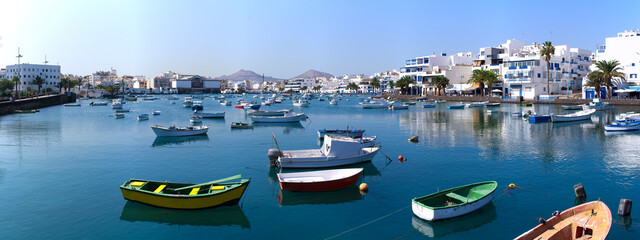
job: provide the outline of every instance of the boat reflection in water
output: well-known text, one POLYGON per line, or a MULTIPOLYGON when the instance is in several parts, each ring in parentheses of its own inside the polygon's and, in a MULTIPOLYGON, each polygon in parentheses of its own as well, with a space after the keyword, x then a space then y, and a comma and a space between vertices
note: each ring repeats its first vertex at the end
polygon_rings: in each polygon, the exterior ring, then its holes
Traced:
POLYGON ((283 134, 288 134, 293 132, 297 132, 299 133, 304 131, 304 127, 300 122, 286 123, 272 123, 254 122, 253 124, 254 128, 267 127, 278 128, 282 128, 283 134))
POLYGON ((278 201, 281 206, 293 205, 312 204, 316 205, 319 204, 332 204, 345 203, 364 199, 359 190, 357 186, 353 185, 343 189, 334 191, 320 192, 295 192, 279 189, 278 196, 278 201))
POLYGON ((250 229, 250 224, 243 211, 238 205, 198 210, 182 210, 159 208, 131 201, 127 201, 122 211, 120 218, 121 220, 133 222, 139 221, 144 222, 152 222, 173 225, 213 226, 239 226, 242 228, 250 229))
POLYGON ((412 218, 412 224, 415 229, 430 238, 439 238, 447 235, 453 233, 465 232, 477 228, 494 220, 497 218, 496 208, 491 201, 487 205, 471 213, 458 217, 446 220, 431 222, 423 220, 414 215, 412 218))
POLYGON ((210 141, 208 135, 198 135, 194 136, 172 137, 156 137, 152 145, 154 147, 167 146, 176 145, 180 145, 188 143, 202 142, 206 142, 210 141))

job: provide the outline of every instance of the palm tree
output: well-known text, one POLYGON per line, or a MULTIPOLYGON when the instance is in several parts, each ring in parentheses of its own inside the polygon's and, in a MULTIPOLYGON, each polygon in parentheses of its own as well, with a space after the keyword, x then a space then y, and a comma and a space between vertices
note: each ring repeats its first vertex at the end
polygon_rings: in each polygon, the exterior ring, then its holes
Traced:
POLYGON ((492 91, 492 87, 493 83, 498 82, 500 82, 500 77, 496 72, 489 70, 484 70, 484 83, 487 85, 488 89, 488 95, 491 96, 492 91))
POLYGON ((33 80, 33 84, 38 86, 38 93, 39 95, 42 86, 45 82, 45 81, 42 77, 38 76, 35 76, 37 77, 33 80))
POLYGON ((413 84, 414 82, 413 78, 409 76, 404 76, 398 80, 396 84, 395 82, 395 86, 400 88, 402 94, 406 94, 405 93, 410 84, 413 84))
POLYGON ((357 84, 352 82, 348 84, 346 88, 348 89, 346 90, 352 90, 356 92, 357 94, 357 91, 359 88, 357 84))
POLYGON ((485 79, 486 75, 485 70, 477 69, 472 71, 474 72, 468 82, 475 85, 476 84, 478 85, 481 91, 481 96, 484 96, 484 87, 485 79))
POLYGON ((540 54, 542 57, 543 55, 547 65, 547 94, 551 93, 549 88, 550 86, 550 82, 549 67, 550 69, 549 63, 551 56, 551 55, 555 54, 555 48, 550 41, 545 41, 542 46, 540 50, 540 54))
POLYGON ((583 86, 594 87, 596 95, 597 98, 601 98, 601 88, 602 86, 606 86, 606 81, 603 76, 602 72, 597 71, 593 71, 595 72, 592 72, 587 75, 588 81, 588 82, 583 86))
POLYGON ((20 80, 19 76, 15 76, 12 79, 13 84, 14 82, 15 92, 16 93, 18 98, 19 98, 19 95, 18 86, 20 82, 20 80))
POLYGON ((308 87, 306 86, 304 86, 300 88, 300 91, 307 91, 308 89, 308 87))
POLYGON ((442 89, 444 90, 449 84, 450 80, 446 77, 442 75, 439 75, 432 78, 432 84, 436 86, 437 88, 437 95, 442 95, 440 90, 442 89))
POLYGON ((602 60, 595 63, 597 70, 593 72, 599 72, 603 79, 607 88, 607 99, 611 99, 611 93, 613 85, 611 80, 614 78, 619 78, 622 80, 626 80, 626 75, 622 72, 622 68, 617 60, 613 60, 609 61, 605 60, 602 60))
POLYGON ((390 89, 393 89, 395 86, 395 82, 393 81, 389 81, 389 83, 388 84, 390 89))
POLYGON ((111 97, 115 96, 115 93, 120 89, 113 85, 109 85, 105 87, 104 86, 105 91, 107 91, 111 97))
POLYGON ((317 92, 322 89, 322 86, 318 85, 316 86, 315 87, 314 85, 313 90, 317 92))
POLYGON ((65 78, 67 77, 63 78, 62 78, 60 82, 60 86, 59 87, 61 92, 67 89, 68 89, 69 82, 70 82, 69 78, 65 78))
POLYGON ((380 82, 378 77, 373 77, 370 82, 370 84, 374 89, 374 93, 377 88, 378 90, 380 86, 380 82))

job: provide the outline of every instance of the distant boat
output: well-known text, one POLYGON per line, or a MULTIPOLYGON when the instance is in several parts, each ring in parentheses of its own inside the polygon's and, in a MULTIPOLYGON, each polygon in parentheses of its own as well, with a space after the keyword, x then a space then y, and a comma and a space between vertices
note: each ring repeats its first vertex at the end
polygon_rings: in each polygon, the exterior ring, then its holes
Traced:
POLYGON ((137 179, 130 179, 120 186, 121 191, 124 198, 131 201, 135 201, 158 207, 177 209, 198 209, 215 207, 227 205, 236 205, 243 195, 251 179, 243 179, 238 182, 223 183, 242 177, 238 175, 231 177, 200 184, 180 183, 175 183, 164 181, 153 181, 137 179))
POLYGON ((256 116, 284 116, 285 113, 293 111, 293 109, 283 109, 281 110, 273 111, 269 111, 251 110, 247 110, 247 112, 245 112, 249 115, 256 116))
POLYGON ((330 105, 337 105, 338 103, 339 102, 335 99, 333 99, 330 101, 330 105))
POLYGON ((152 115, 160 115, 161 113, 161 111, 154 111, 153 110, 152 115))
POLYGON ((120 119, 125 117, 125 114, 123 113, 116 113, 114 116, 115 119, 120 119))
POLYGON ((515 117, 519 117, 522 116, 523 113, 521 112, 513 112, 512 111, 511 116, 515 117))
POLYGON ((123 105, 122 99, 113 99, 112 102, 112 109, 122 109, 122 103, 123 105))
POLYGON ((613 109, 615 107, 607 102, 602 102, 601 99, 597 98, 596 97, 593 101, 586 105, 583 105, 583 109, 594 109, 598 111, 605 110, 613 109))
POLYGON ((390 110, 408 110, 409 106, 410 105, 391 105, 387 108, 390 110))
POLYGON ((221 105, 226 106, 231 106, 232 104, 232 102, 230 101, 224 101, 220 102, 221 105))
POLYGON ((593 239, 604 240, 608 234, 612 221, 611 213, 608 207, 602 201, 593 201, 576 206, 563 211, 560 213, 551 217, 532 229, 515 238, 515 240, 552 239, 567 239, 571 240, 576 239, 593 239))
POLYGON ((359 178, 364 168, 349 168, 347 169, 340 169, 302 172, 282 173, 278 173, 277 176, 280 186, 282 190, 315 192, 320 191, 332 191, 342 189, 355 184, 359 178))
POLYGON ((570 114, 558 115, 550 114, 552 123, 553 122, 561 122, 578 121, 590 119, 591 115, 597 111, 594 109, 586 109, 588 110, 584 110, 577 112, 575 112, 570 114))
POLYGON ((116 114, 117 113, 121 113, 130 112, 130 109, 125 109, 119 108, 121 109, 115 109, 116 114))
POLYGON ((485 102, 474 102, 467 104, 467 107, 471 108, 474 107, 486 107, 489 102, 487 101, 483 101, 485 102))
POLYGON ((29 110, 14 110, 14 113, 35 113, 40 111, 37 109, 31 109, 29 110))
POLYGON ((487 102, 486 107, 499 107, 500 105, 500 103, 488 103, 487 102))
POLYGON ((551 121, 551 115, 547 114, 545 115, 539 114, 535 114, 535 113, 528 116, 528 120, 534 122, 538 122, 551 121))
POLYGON ((334 136, 326 135, 321 149, 293 150, 281 151, 279 155, 276 159, 269 159, 282 168, 319 168, 341 166, 371 161, 376 154, 380 150, 380 146, 374 147, 363 147, 361 141, 346 137, 334 136))
POLYGON ((581 110, 583 109, 583 105, 562 105, 562 108, 565 110, 581 110))
POLYGON ((253 125, 248 123, 236 122, 232 122, 231 124, 231 128, 240 129, 248 129, 253 128, 253 125))
POLYGON ((435 100, 435 103, 445 103, 448 101, 444 100, 435 100))
POLYGON ((437 106, 434 104, 427 104, 423 105, 423 108, 434 108, 437 106))
POLYGON ((68 104, 64 104, 64 106, 69 107, 79 107, 82 105, 79 103, 66 103, 68 104))
POLYGON ((259 110, 262 105, 260 104, 252 104, 250 103, 245 105, 242 107, 246 110, 250 110, 248 109, 255 110, 259 110))
POLYGON ((635 131, 640 130, 640 114, 632 112, 624 113, 618 115, 613 123, 604 125, 605 131, 609 132, 616 131, 635 131))
POLYGON ((529 107, 533 105, 533 103, 522 103, 521 106, 525 107, 529 107))
POLYGON ((199 115, 194 115, 190 117, 190 123, 194 124, 198 123, 202 123, 202 117, 199 115))
POLYGON ((252 116, 250 117, 253 122, 278 123, 298 122, 307 118, 307 116, 303 113, 288 112, 281 116, 252 116))
POLYGON ((197 114, 203 118, 224 118, 225 116, 225 112, 202 112, 197 114))
POLYGON ((149 120, 149 115, 147 114, 141 114, 139 115, 138 115, 137 119, 138 121, 149 120))
POLYGON ((155 134, 159 137, 165 137, 186 136, 190 136, 197 135, 206 134, 210 126, 203 126, 181 127, 177 127, 173 126, 169 127, 164 127, 156 125, 151 127, 155 134))
POLYGON ((459 104, 461 105, 451 105, 446 108, 450 109, 464 109, 465 105, 463 104, 459 104))
POLYGON ((376 100, 371 100, 361 103, 363 109, 374 109, 387 108, 393 104, 384 100, 378 99, 376 100))
POLYGON ((92 102, 88 105, 93 106, 104 106, 108 105, 108 102, 92 102))
POLYGON ((474 211, 486 205, 493 199, 493 195, 497 187, 497 182, 493 181, 486 181, 457 187, 440 191, 426 196, 415 198, 412 201, 412 210, 415 215, 424 220, 431 221, 440 220, 460 216, 474 211))
POLYGON ((299 100, 294 100, 293 105, 299 107, 306 107, 310 105, 310 102, 304 99, 297 99, 299 100))
POLYGON ((185 107, 191 108, 193 105, 193 101, 192 97, 185 97, 183 104, 184 108, 185 107))

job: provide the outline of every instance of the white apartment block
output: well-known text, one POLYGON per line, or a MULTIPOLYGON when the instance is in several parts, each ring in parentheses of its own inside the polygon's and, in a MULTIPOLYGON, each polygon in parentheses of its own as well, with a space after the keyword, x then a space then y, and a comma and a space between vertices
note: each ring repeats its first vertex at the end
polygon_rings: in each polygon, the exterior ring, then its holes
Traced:
POLYGON ((171 84, 172 79, 176 79, 180 78, 180 75, 176 73, 170 71, 161 74, 158 76, 151 79, 147 82, 147 88, 150 88, 163 91, 168 89, 172 87, 171 84))
POLYGON ((307 79, 300 78, 296 79, 292 79, 287 81, 284 88, 284 91, 288 91, 290 90, 297 91, 295 92, 300 91, 301 88, 306 86, 308 90, 312 89, 315 83, 315 79, 307 79))
POLYGON ((19 87, 20 91, 26 91, 28 87, 35 89, 39 87, 32 83, 38 75, 43 78, 45 83, 40 88, 46 88, 59 89, 60 79, 61 81, 60 65, 53 65, 33 64, 25 63, 23 64, 9 65, 6 67, 5 78, 11 80, 15 75, 20 77, 19 87))
POLYGON ((112 67, 110 71, 96 71, 95 73, 91 74, 90 81, 89 81, 91 85, 95 86, 99 85, 103 83, 113 84, 113 83, 118 81, 118 78, 117 71, 114 69, 112 67))
POLYGON ((467 83, 471 75, 473 62, 477 57, 477 53, 469 52, 464 53, 460 53, 450 56, 445 53, 438 55, 434 55, 418 57, 406 60, 405 65, 400 71, 399 78, 406 76, 413 77, 416 86, 410 89, 410 94, 423 95, 430 94, 434 94, 437 87, 431 84, 433 77, 440 75, 447 77, 450 81, 450 85, 457 90, 463 90, 471 86, 467 83))
POLYGON ((615 60, 619 61, 623 69, 622 72, 626 73, 626 79, 628 84, 634 86, 640 86, 640 31, 636 30, 626 30, 623 32, 618 33, 616 37, 610 37, 605 39, 605 43, 597 45, 597 50, 595 55, 596 61, 605 60, 615 60))

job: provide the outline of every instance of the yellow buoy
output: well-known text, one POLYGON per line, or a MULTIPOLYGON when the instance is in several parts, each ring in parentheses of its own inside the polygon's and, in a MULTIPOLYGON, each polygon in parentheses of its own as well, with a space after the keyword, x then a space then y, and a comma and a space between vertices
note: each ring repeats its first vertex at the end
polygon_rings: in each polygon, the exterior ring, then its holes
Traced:
POLYGON ((361 183, 359 187, 359 190, 362 191, 367 192, 368 190, 368 185, 365 183, 361 183))
POLYGON ((517 186, 513 183, 512 183, 507 186, 511 189, 513 189, 517 186))

